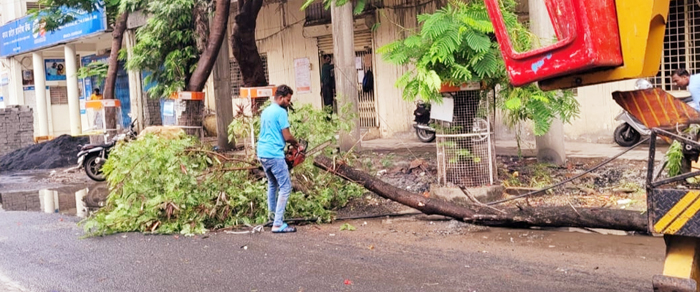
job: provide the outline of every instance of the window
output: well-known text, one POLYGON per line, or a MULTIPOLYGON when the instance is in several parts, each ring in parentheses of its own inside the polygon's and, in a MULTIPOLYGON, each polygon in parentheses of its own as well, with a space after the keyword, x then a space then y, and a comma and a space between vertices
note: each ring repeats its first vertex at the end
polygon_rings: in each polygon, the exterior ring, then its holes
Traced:
MULTIPOLYGON (((235 59, 230 59, 231 89, 231 93, 233 97, 238 97, 240 93, 240 89, 243 82, 241 73, 239 65, 236 63, 235 59)), ((263 64, 263 69, 265 73, 265 77, 269 82, 269 74, 268 63, 267 58, 265 54, 260 54, 263 64)))
POLYGON ((681 68, 686 68, 691 74, 697 73, 700 68, 700 61, 695 55, 697 46, 700 45, 700 8, 695 0, 671 0, 664 40, 664 47, 660 69, 656 77, 649 78, 653 85, 668 90, 679 89, 672 85, 671 76, 676 69, 681 68))
POLYGON ((67 87, 63 86, 51 86, 50 89, 50 94, 51 104, 53 105, 66 104, 68 103, 67 92, 67 87))

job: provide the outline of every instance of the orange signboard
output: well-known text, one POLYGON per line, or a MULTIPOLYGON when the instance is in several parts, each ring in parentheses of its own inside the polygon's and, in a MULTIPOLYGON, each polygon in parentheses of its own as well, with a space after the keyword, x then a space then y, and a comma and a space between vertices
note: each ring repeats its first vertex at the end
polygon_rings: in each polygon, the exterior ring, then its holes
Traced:
POLYGON ((240 87, 240 98, 260 98, 271 97, 275 95, 276 90, 276 86, 270 85, 271 86, 253 87, 240 87))
POLYGON ((101 109, 104 107, 120 107, 120 101, 115 99, 105 99, 101 100, 94 100, 86 101, 85 103, 85 107, 88 108, 97 109, 101 109))
POLYGON ((204 100, 205 94, 204 92, 199 92, 184 91, 180 92, 177 92, 173 93, 170 97, 171 99, 190 100, 204 100))

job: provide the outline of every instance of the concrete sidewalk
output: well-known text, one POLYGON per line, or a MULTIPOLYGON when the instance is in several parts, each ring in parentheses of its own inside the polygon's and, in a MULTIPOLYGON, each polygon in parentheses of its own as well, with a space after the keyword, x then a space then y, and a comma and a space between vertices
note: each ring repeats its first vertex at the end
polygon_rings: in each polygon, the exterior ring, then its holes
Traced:
MULTIPOLYGON (((436 151, 435 143, 422 143, 414 136, 407 138, 402 137, 375 139, 362 142, 362 148, 366 151, 399 151, 408 149, 413 150, 431 151, 436 151)), ((565 142, 565 149, 568 157, 577 158, 610 158, 628 149, 627 147, 621 147, 616 144, 584 143, 579 142, 565 142)), ((496 153, 499 155, 518 155, 517 145, 514 139, 507 141, 496 141, 496 153)), ((648 150, 649 144, 643 144, 620 157, 621 159, 638 160, 648 160, 649 152, 648 150)), ((522 141, 522 156, 529 157, 536 156, 535 145, 534 141, 522 141)), ((668 149, 669 145, 659 139, 656 144, 657 148, 655 160, 660 161, 668 149)))

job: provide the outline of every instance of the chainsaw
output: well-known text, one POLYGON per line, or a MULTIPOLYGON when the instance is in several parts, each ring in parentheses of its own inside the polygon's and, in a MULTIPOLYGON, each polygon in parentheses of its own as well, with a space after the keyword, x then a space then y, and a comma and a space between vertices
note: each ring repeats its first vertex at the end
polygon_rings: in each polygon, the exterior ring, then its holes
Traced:
POLYGON ((331 140, 326 141, 317 146, 312 149, 307 151, 308 142, 300 138, 298 147, 296 147, 289 145, 285 153, 285 160, 290 170, 294 167, 304 162, 307 155, 311 155, 323 149, 331 144, 331 140))

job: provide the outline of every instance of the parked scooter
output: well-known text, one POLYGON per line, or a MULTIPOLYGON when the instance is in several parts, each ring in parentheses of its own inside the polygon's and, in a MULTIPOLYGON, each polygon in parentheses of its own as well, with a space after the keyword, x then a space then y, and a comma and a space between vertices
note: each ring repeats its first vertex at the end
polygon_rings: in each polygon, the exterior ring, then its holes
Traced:
MULTIPOLYGON (((436 136, 436 129, 429 125, 435 121, 430 118, 430 105, 418 101, 416 110, 414 110, 414 117, 415 124, 412 126, 416 129, 416 134, 419 140, 426 143, 432 142, 436 136)), ((477 117, 473 119, 472 129, 472 133, 477 134, 471 138, 472 141, 477 142, 487 140, 489 133, 489 124, 487 120, 483 118, 477 117)))
MULTIPOLYGON (((623 122, 614 130, 614 141, 619 145, 623 147, 629 147, 639 142, 642 136, 648 136, 652 132, 647 127, 623 109, 614 120, 623 122)), ((647 79, 638 79, 635 84, 635 90, 654 88, 653 86, 647 79)))
MULTIPOLYGON (((651 134, 651 130, 649 129, 642 123, 623 109, 614 120, 623 122, 614 130, 614 141, 619 145, 623 147, 629 147, 639 142, 643 136, 647 136, 651 134)), ((647 79, 638 79, 635 84, 635 88, 636 90, 653 88, 653 86, 647 79)), ((682 101, 688 103, 692 102, 692 97, 686 96, 681 98, 682 101)))
POLYGON ((105 177, 102 171, 102 167, 108 158, 110 150, 120 141, 129 141, 135 139, 137 135, 135 131, 135 125, 136 121, 134 119, 126 133, 118 134, 109 142, 105 144, 97 144, 79 145, 80 151, 78 154, 78 165, 84 169, 88 177, 96 181, 104 181, 105 177))
POLYGON ((622 110, 614 120, 623 122, 615 129, 614 134, 614 141, 620 146, 625 147, 629 147, 639 142, 642 136, 646 136, 650 135, 651 131, 639 121, 631 115, 626 111, 622 110))

